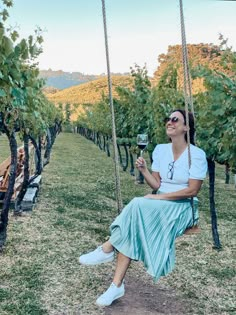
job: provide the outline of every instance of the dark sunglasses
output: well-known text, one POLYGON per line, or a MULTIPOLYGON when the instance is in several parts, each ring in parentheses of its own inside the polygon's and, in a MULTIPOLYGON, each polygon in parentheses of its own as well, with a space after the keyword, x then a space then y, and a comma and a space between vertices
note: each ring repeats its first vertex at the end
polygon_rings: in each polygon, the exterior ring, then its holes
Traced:
POLYGON ((168 122, 177 123, 179 120, 179 118, 174 116, 175 117, 168 117, 164 119, 165 124, 166 123, 168 122))

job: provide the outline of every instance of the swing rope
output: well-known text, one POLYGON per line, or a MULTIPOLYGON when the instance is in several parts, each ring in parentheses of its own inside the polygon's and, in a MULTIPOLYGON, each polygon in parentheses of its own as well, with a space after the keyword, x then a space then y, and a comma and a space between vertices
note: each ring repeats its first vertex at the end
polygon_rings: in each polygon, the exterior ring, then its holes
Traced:
POLYGON ((113 142, 114 156, 115 174, 116 194, 118 213, 120 213, 123 207, 121 193, 120 181, 119 164, 118 155, 117 144, 116 133, 115 118, 113 101, 112 90, 112 82, 110 70, 109 52, 108 45, 107 27, 106 18, 105 0, 102 0, 102 4, 103 20, 104 28, 105 46, 106 52, 107 72, 108 80, 109 96, 110 108, 112 120, 112 136, 113 142))
MULTIPOLYGON (((188 55, 186 39, 185 27, 183 9, 183 5, 182 0, 179 0, 180 6, 180 14, 181 28, 182 50, 183 73, 184 75, 184 96, 185 106, 186 118, 187 134, 188 156, 189 170, 191 166, 190 138, 189 117, 189 105, 194 118, 195 118, 194 111, 192 92, 192 88, 190 71, 188 55)), ((191 199, 192 215, 193 223, 192 228, 198 228, 195 224, 195 216, 194 207, 193 196, 191 199)))

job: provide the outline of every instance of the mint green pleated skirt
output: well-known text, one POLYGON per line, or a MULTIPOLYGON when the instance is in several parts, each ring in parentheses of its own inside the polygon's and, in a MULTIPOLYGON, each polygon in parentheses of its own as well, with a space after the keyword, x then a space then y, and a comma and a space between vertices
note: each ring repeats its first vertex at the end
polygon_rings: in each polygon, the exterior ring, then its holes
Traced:
MULTIPOLYGON (((179 236, 183 234, 186 229, 191 226, 193 221, 192 208, 189 200, 185 199, 176 201, 158 200, 150 199, 142 197, 137 197, 132 200, 122 211, 120 215, 113 222, 110 227, 111 236, 109 240, 114 247, 120 252, 126 256, 134 260, 142 261, 149 274, 156 280, 162 276, 166 275, 173 270, 175 263, 175 239, 179 236)), ((197 200, 194 203, 195 219, 198 219, 197 200)))

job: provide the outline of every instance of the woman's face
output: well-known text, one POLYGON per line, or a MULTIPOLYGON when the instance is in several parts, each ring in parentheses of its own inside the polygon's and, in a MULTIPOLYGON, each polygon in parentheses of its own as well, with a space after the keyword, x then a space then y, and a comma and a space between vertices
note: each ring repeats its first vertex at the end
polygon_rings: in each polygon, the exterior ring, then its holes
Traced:
POLYGON ((183 115, 179 112, 177 111, 170 114, 169 119, 166 124, 166 132, 168 137, 170 138, 183 136, 184 137, 187 131, 187 128, 184 122, 184 118, 183 115))

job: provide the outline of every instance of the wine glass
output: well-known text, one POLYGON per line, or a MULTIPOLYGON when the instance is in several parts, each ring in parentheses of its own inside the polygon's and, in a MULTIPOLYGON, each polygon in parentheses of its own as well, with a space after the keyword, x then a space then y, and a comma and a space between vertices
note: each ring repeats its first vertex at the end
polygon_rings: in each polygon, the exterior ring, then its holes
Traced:
POLYGON ((147 146, 148 144, 148 135, 146 134, 138 134, 137 137, 137 144, 140 150, 141 150, 140 153, 141 158, 143 154, 143 152, 147 146))

